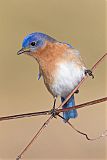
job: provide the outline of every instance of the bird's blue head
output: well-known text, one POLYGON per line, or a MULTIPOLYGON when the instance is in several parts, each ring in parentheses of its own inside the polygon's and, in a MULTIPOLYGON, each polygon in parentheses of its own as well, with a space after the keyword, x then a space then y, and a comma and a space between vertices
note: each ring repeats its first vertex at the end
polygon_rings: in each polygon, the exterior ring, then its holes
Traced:
POLYGON ((29 53, 35 52, 39 49, 43 47, 45 46, 43 45, 45 45, 47 41, 54 43, 56 40, 49 36, 43 33, 37 32, 33 33, 32 33, 26 36, 23 41, 22 44, 22 49, 17 52, 18 55, 24 53, 31 54, 29 53))

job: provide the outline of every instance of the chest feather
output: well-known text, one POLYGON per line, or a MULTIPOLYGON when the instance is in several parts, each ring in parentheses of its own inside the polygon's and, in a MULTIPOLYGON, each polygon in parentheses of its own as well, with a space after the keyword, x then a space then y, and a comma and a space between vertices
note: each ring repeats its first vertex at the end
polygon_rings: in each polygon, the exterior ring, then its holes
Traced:
POLYGON ((59 95, 65 97, 74 89, 85 75, 84 73, 85 67, 83 67, 85 66, 81 67, 74 62, 65 63, 67 62, 63 63, 59 63, 57 66, 57 67, 54 79, 52 86, 52 91, 55 95, 59 95))

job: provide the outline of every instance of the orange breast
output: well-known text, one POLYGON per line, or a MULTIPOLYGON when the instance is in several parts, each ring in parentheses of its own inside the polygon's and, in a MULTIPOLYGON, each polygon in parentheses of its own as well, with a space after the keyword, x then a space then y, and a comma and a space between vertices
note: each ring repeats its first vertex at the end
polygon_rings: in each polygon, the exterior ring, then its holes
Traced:
POLYGON ((57 43, 53 43, 47 42, 46 43, 45 47, 39 50, 35 53, 36 52, 32 53, 32 56, 36 59, 40 66, 42 75, 43 75, 44 81, 45 84, 47 88, 51 93, 52 94, 53 94, 51 88, 53 82, 55 77, 56 65, 59 61, 63 60, 64 54, 66 50, 69 47, 65 44, 57 43))

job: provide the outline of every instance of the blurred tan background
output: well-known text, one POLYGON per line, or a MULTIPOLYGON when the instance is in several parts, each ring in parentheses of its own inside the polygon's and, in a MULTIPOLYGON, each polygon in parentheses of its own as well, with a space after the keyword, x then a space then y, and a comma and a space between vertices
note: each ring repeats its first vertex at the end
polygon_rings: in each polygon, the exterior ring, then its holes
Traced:
MULTIPOLYGON (((53 100, 43 84, 43 80, 37 81, 38 67, 37 63, 31 58, 24 55, 18 57, 16 53, 21 47, 21 42, 26 35, 32 32, 38 31, 46 33, 61 41, 65 41, 71 44, 80 51, 83 58, 88 68, 90 68, 107 50, 105 37, 106 31, 105 16, 105 5, 106 1, 102 0, 28 0, 10 0, 8 1, 0 0, 0 116, 31 112, 49 109, 49 106, 53 105, 53 100)), ((74 159, 90 159, 97 160, 95 159, 103 160, 107 159, 107 145, 106 147, 107 138, 103 138, 99 140, 90 142, 88 141, 82 136, 77 133, 59 119, 54 119, 43 133, 24 156, 24 159, 56 159, 74 159)), ((0 122, 0 160, 8 159, 13 160, 19 154, 31 138, 40 127, 46 119, 47 117, 35 117, 29 118, 0 122)), ((107 128, 107 121, 106 117, 107 111, 105 103, 103 103, 98 105, 78 110, 79 117, 71 122, 82 131, 86 132, 91 137, 97 137, 101 132, 107 128)), ((96 79, 92 80, 90 77, 80 89, 80 93, 76 97, 76 104, 103 97, 106 95, 106 69, 105 65, 106 61, 104 61, 98 68, 94 74, 96 79)))

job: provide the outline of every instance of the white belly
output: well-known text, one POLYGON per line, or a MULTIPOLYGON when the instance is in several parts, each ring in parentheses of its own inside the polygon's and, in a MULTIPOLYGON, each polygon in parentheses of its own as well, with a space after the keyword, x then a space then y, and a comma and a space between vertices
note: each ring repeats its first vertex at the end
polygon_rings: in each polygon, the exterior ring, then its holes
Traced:
POLYGON ((52 91, 55 96, 59 96, 66 97, 78 84, 85 75, 84 70, 87 69, 83 66, 84 67, 80 67, 73 62, 68 62, 70 63, 61 63, 57 65, 57 67, 54 79, 51 90, 52 90, 52 91))

